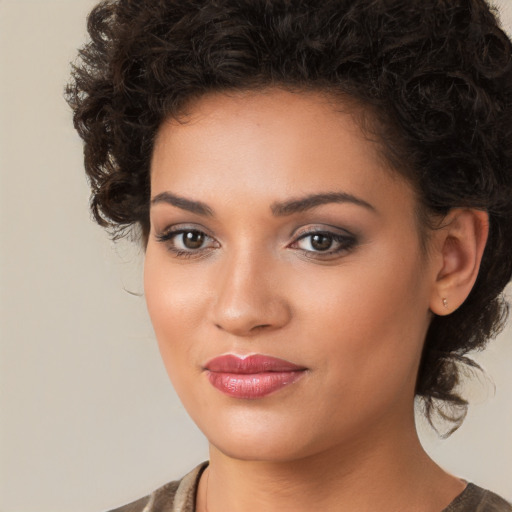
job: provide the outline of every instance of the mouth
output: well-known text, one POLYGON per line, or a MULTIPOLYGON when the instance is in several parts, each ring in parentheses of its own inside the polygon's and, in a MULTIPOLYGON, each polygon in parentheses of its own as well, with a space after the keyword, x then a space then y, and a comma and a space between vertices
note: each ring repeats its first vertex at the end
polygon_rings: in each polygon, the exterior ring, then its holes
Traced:
POLYGON ((261 398, 278 391, 295 382, 303 376, 307 369, 282 359, 261 355, 252 355, 245 357, 230 354, 217 357, 207 362, 204 368, 211 385, 222 393, 235 398, 251 400, 261 398))

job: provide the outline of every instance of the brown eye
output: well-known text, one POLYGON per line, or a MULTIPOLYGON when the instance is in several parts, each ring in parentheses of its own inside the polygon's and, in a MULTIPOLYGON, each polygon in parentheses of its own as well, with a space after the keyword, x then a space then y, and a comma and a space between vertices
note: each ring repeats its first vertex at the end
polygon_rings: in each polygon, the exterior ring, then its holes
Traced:
POLYGON ((193 250, 201 248, 204 243, 205 239, 205 234, 199 231, 187 231, 182 234, 182 243, 185 248, 193 250))
POLYGON ((204 254, 210 250, 219 247, 219 243, 214 239, 201 230, 195 229, 184 229, 170 230, 162 234, 156 236, 156 240, 161 243, 165 244, 166 248, 177 257, 192 257, 204 254))
POLYGON ((311 258, 334 258, 347 252, 353 248, 356 244, 356 238, 352 235, 348 234, 342 234, 326 231, 316 231, 301 235, 296 241, 291 244, 292 248, 300 249, 311 258))
POLYGON ((324 234, 317 234, 311 236, 311 246, 314 250, 321 251, 325 251, 329 250, 332 246, 333 242, 333 238, 331 236, 324 234))

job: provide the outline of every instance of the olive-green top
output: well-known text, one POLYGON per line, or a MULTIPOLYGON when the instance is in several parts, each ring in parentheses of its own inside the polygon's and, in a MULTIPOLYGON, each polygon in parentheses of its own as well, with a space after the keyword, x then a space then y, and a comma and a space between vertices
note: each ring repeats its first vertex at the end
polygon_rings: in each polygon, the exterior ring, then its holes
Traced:
MULTIPOLYGON (((194 512, 197 487, 202 473, 209 463, 205 462, 198 466, 179 481, 171 482, 159 488, 150 495, 109 512, 194 512)), ((491 491, 485 490, 473 484, 469 483, 461 494, 455 498, 453 502, 441 512, 512 512, 512 505, 491 491)))

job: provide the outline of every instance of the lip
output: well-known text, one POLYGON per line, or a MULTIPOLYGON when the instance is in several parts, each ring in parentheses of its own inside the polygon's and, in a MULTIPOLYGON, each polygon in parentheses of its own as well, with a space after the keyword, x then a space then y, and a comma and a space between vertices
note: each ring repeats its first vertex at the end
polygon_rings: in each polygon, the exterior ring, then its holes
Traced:
POLYGON ((211 385, 223 393, 234 398, 247 399, 258 399, 278 391, 300 379, 305 373, 306 368, 278 358, 257 354, 244 357, 228 354, 214 358, 206 363, 204 369, 211 385))

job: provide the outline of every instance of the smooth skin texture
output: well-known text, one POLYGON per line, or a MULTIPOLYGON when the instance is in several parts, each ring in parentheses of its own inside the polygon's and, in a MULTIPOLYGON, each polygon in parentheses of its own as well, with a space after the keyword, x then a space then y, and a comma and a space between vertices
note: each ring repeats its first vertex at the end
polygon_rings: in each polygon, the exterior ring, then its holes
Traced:
POLYGON ((463 302, 475 281, 487 234, 487 214, 473 210, 454 210, 430 236, 428 256, 420 243, 414 190, 398 173, 386 168, 375 144, 364 138, 348 107, 343 112, 318 93, 295 93, 273 88, 266 91, 207 95, 191 105, 185 124, 171 119, 162 125, 155 144, 151 172, 151 227, 145 261, 145 290, 148 308, 166 369, 185 407, 210 442, 210 465, 200 483, 197 509, 221 512, 341 510, 374 511, 442 511, 466 485, 441 469, 424 453, 416 435, 413 412, 414 389, 423 343, 432 314, 448 314, 463 302), (223 354, 274 356, 307 368, 302 379, 257 401, 225 396, 211 385, 203 368, 207 360, 223 354))

